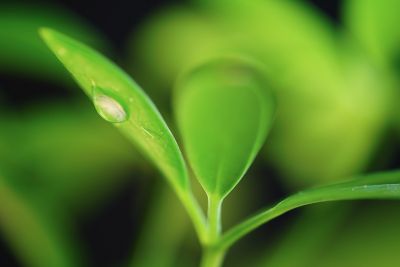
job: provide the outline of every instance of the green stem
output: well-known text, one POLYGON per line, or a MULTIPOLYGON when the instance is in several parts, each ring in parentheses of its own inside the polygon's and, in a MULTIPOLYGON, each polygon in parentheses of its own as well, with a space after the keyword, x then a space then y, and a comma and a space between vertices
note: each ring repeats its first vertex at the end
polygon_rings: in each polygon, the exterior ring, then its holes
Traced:
POLYGON ((217 241, 217 240, 220 236, 221 232, 221 213, 222 199, 218 196, 210 196, 208 199, 208 243, 211 244, 217 241))
POLYGON ((209 247, 204 250, 203 256, 202 258, 200 267, 221 267, 224 259, 225 254, 225 250, 218 250, 209 247))
POLYGON ((206 222, 204 216, 204 214, 197 201, 191 192, 184 194, 181 198, 183 204, 188 213, 189 216, 192 221, 197 234, 201 244, 205 244, 207 237, 207 233, 206 222))
POLYGON ((222 266, 222 265, 226 250, 224 249, 219 249, 214 246, 217 242, 218 243, 221 236, 221 208, 223 199, 216 195, 208 195, 208 221, 207 242, 203 244, 203 255, 200 267, 218 267, 222 266))

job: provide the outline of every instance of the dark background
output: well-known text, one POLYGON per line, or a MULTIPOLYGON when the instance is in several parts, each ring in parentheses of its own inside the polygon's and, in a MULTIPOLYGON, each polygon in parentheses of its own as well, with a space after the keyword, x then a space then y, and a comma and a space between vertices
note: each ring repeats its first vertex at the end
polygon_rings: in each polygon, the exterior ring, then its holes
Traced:
MULTIPOLYGON (((142 217, 145 202, 142 193, 150 188, 140 188, 132 182, 130 186, 125 187, 112 199, 104 206, 100 208, 90 220, 79 221, 78 225, 80 238, 87 249, 88 257, 91 262, 90 266, 105 267, 114 266, 122 259, 127 259, 131 253, 133 241, 137 235, 135 231, 137 222, 136 218, 142 217), (113 244, 111 246, 104 244, 113 244)), ((27 3, 36 5, 47 4, 55 4, 61 7, 72 11, 92 24, 108 38, 116 52, 116 56, 120 58, 124 56, 124 44, 129 33, 147 16, 156 10, 172 4, 183 4, 188 1, 180 0, 146 0, 124 1, 120 0, 106 1, 87 1, 83 0, 59 1, 31 1, 27 3)), ((18 90, 6 90, 6 101, 17 110, 25 104, 42 99, 64 99, 69 97, 71 93, 69 90, 54 90, 54 85, 46 82, 18 76, 7 75, 0 73, 0 82, 4 88, 13 88, 18 90), (41 90, 33 90, 33 88, 41 88, 41 90)), ((336 24, 340 24, 339 15, 341 1, 311 0, 312 4, 331 18, 336 24)), ((0 266, 15 267, 20 266, 0 235, 0 266)), ((275 188, 275 195, 269 198, 277 199, 284 195, 277 181, 269 181, 267 186, 275 188)), ((284 220, 279 220, 279 225, 273 223, 269 229, 281 227, 284 220)), ((271 170, 261 168, 255 171, 263 174, 271 172, 271 170)), ((0 0, 3 4, 9 2, 0 0)), ((17 1, 11 1, 14 5, 17 1)), ((19 1, 23 4, 28 2, 19 1)))

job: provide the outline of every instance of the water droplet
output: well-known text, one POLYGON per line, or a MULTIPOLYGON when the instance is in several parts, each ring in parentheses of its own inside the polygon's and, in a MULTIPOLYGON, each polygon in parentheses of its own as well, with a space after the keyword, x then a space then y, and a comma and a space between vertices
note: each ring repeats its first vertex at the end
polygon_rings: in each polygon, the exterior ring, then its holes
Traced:
POLYGON ((107 121, 114 123, 120 123, 126 121, 128 117, 127 111, 121 103, 121 101, 117 101, 116 98, 112 97, 109 95, 105 94, 103 90, 97 87, 94 87, 93 97, 93 101, 96 109, 100 116, 107 121))

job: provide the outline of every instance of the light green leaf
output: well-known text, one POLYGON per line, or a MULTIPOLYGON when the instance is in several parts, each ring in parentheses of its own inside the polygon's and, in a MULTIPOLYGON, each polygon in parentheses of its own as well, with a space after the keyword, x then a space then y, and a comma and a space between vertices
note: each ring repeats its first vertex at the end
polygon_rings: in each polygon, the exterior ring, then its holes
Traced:
POLYGON ((399 26, 400 20, 398 15, 400 8, 400 1, 396 0, 382 0, 378 1, 374 0, 351 0, 345 1, 344 10, 344 19, 352 35, 361 45, 377 62, 386 66, 391 64, 395 64, 400 54, 400 30, 399 26))
POLYGON ((214 58, 227 50, 228 47, 224 36, 219 30, 218 26, 202 13, 197 11, 192 8, 174 7, 168 7, 155 14, 141 24, 138 30, 133 31, 129 40, 129 60, 135 73, 139 71, 145 83, 151 85, 149 88, 157 87, 161 88, 157 93, 163 89, 170 89, 176 78, 183 69, 196 65, 209 59, 214 58))
POLYGON ((177 85, 176 114, 186 152, 192 167, 199 181, 209 196, 213 195, 222 198, 226 196, 240 180, 252 162, 265 139, 272 122, 274 110, 274 100, 269 90, 269 86, 265 80, 262 73, 254 64, 242 59, 226 58, 203 65, 184 75, 177 85))
POLYGON ((275 85, 277 99, 280 104, 273 131, 269 140, 270 144, 263 154, 268 161, 278 169, 287 185, 293 188, 329 181, 357 173, 367 165, 385 126, 388 106, 387 94, 382 85, 382 81, 365 60, 363 56, 361 60, 345 55, 349 49, 339 45, 337 32, 331 21, 314 7, 301 1, 279 0, 266 1, 262 0, 249 1, 243 0, 217 1, 197 0, 203 9, 175 9, 165 10, 144 24, 132 42, 135 69, 142 71, 144 76, 154 88, 154 83, 165 81, 159 88, 169 88, 169 81, 184 69, 219 55, 234 52, 254 57, 263 62, 272 74, 270 77, 275 85))
POLYGON ((96 109, 101 117, 115 125, 123 134, 143 151, 162 172, 177 194, 186 208, 195 226, 200 239, 205 237, 205 224, 203 214, 191 192, 186 166, 178 146, 170 130, 154 105, 143 91, 129 76, 113 63, 97 52, 85 45, 69 37, 50 29, 44 28, 39 32, 46 43, 73 76, 80 86, 94 103, 96 109))
POLYGON ((263 211, 253 216, 231 229, 222 237, 218 246, 222 248, 226 248, 230 246, 239 239, 258 227, 287 212, 296 208, 316 203, 332 201, 366 199, 400 199, 400 171, 392 171, 362 176, 352 180, 335 184, 319 187, 300 192, 285 199, 274 206, 263 211))
POLYGON ((179 192, 185 191, 189 187, 186 168, 178 146, 172 134, 154 105, 138 85, 119 68, 110 61, 95 51, 83 44, 55 31, 43 28, 40 32, 43 39, 76 80, 95 105, 96 109, 103 118, 113 123, 125 135, 141 148, 162 172, 167 178, 174 188, 179 192))

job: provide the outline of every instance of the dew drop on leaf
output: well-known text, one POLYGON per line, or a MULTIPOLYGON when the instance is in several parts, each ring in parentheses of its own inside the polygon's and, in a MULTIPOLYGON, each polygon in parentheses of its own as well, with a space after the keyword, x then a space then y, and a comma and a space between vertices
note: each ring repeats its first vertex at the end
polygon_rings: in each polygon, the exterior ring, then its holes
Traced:
POLYGON ((109 122, 116 123, 120 123, 126 121, 128 118, 128 114, 122 103, 115 98, 107 94, 99 87, 95 86, 93 93, 93 101, 96 109, 99 115, 104 119, 109 122))

